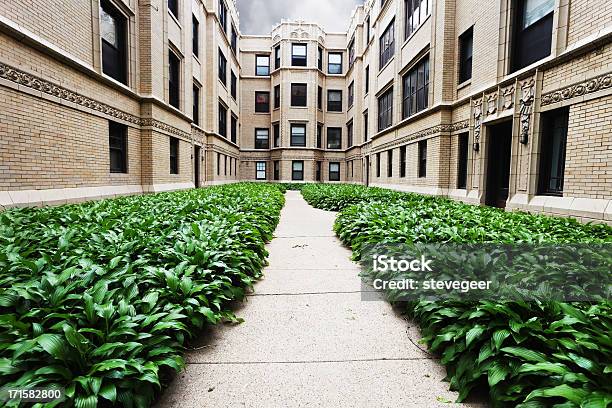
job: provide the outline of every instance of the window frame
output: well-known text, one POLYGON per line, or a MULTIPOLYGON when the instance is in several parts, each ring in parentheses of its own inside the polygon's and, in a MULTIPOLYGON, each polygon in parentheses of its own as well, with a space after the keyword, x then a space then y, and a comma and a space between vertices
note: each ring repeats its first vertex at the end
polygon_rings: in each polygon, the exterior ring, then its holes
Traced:
POLYGON ((540 144, 540 157, 538 183, 538 195, 553 196, 563 196, 565 184, 565 173, 567 158, 567 145, 569 122, 569 108, 565 107, 549 111, 542 113, 540 130, 542 129, 540 144), (559 147, 557 151, 557 158, 553 157, 555 149, 554 143, 558 136, 553 132, 561 128, 561 137, 559 141, 559 147), (557 165, 556 169, 557 176, 553 177, 553 167, 556 158, 557 165), (556 186, 551 188, 552 180, 557 178, 556 186))
POLYGON ((179 20, 179 0, 168 0, 167 3, 168 10, 177 21, 179 20))
POLYGON ((348 58, 349 70, 351 69, 354 64, 355 60, 355 37, 353 36, 347 48, 348 58))
POLYGON ((343 112, 343 99, 342 90, 330 89, 328 89, 327 94, 327 112, 343 112), (339 101, 330 101, 330 98, 332 94, 337 94, 341 97, 339 101))
POLYGON ((347 93, 348 91, 348 109, 352 108, 354 104, 354 95, 355 97, 354 88, 354 80, 349 84, 348 88, 347 93))
POLYGON ((237 50, 238 44, 238 36, 237 31, 234 25, 232 23, 231 28, 231 34, 230 47, 235 55, 237 55, 238 49, 237 50))
POLYGON ((469 133, 465 132, 458 135, 458 152, 457 175, 457 189, 467 189, 468 164, 469 156, 469 133))
POLYGON ((393 149, 389 149, 387 152, 387 177, 389 178, 393 177, 393 149))
POLYGON ((113 121, 109 121, 109 171, 113 174, 128 174, 128 130, 127 126, 113 121), (118 152, 120 162, 118 166, 113 166, 113 152, 118 152))
POLYGON ((354 127, 353 120, 350 120, 347 124, 347 148, 349 148, 353 147, 354 141, 354 127))
POLYGON ((255 165, 256 175, 256 180, 267 180, 267 162, 265 161, 256 161, 256 167, 255 165), (260 177, 261 172, 263 172, 263 177, 260 177), (260 169, 260 165, 263 165, 263 169, 260 169))
POLYGON ((391 21, 381 36, 379 40, 379 71, 382 71, 393 57, 394 57, 395 53, 395 18, 391 20, 391 21))
POLYGON ((270 113, 270 92, 268 91, 255 91, 255 113, 270 113), (258 96, 265 97, 267 97, 267 102, 263 103, 258 102, 258 96))
POLYGON ((100 1, 100 17, 102 20, 102 13, 106 14, 113 19, 113 25, 115 29, 115 37, 117 44, 116 46, 104 38, 102 31, 102 22, 100 22, 100 28, 102 71, 104 74, 125 85, 128 85, 128 60, 127 56, 128 50, 129 29, 128 24, 129 18, 120 11, 114 4, 107 0, 100 1))
POLYGON ((343 53, 341 52, 328 52, 328 74, 331 75, 342 75, 343 73, 343 53), (340 58, 340 62, 338 63, 332 63, 331 61, 331 57, 333 56, 339 56, 340 58))
POLYGON ((340 127, 327 127, 327 131, 326 146, 328 150, 341 150, 342 148, 342 128, 340 127), (337 148, 335 143, 331 145, 330 141, 335 141, 337 136, 337 148), (334 139, 330 137, 332 133, 336 133, 337 131, 337 135, 334 135, 334 139))
POLYGON ((200 46, 199 35, 199 22, 197 19, 195 14, 192 14, 192 51, 193 55, 197 58, 199 58, 199 50, 200 46))
POLYGON ((254 144, 254 149, 261 150, 269 150, 270 146, 270 129, 268 128, 255 128, 254 131, 254 135, 255 139, 254 144), (259 137, 260 133, 258 132, 263 132, 264 130, 266 134, 266 138, 259 137))
POLYGON ((168 84, 169 96, 168 103, 175 108, 180 110, 180 99, 181 65, 180 57, 171 49, 169 49, 168 72, 168 84))
POLYGON ((256 76, 270 76, 270 55, 268 54, 256 54, 255 57, 255 63, 256 67, 255 72, 256 76), (260 65, 259 58, 266 59, 268 63, 264 65, 260 65), (259 70, 262 69, 261 71, 259 70))
POLYGON ((274 142, 273 146, 276 148, 280 147, 281 142, 280 125, 280 124, 281 123, 277 122, 272 124, 273 130, 273 134, 274 142))
POLYGON ((430 72, 429 55, 426 55, 413 65, 411 69, 404 74, 402 78, 402 119, 408 118, 428 108, 429 106, 429 88, 430 72), (413 80, 417 82, 413 89, 412 87, 413 80), (420 78, 421 70, 423 75, 420 78), (423 103, 419 104, 420 100, 423 103))
POLYGON ((323 70, 323 62, 324 52, 322 47, 318 46, 317 68, 317 69, 322 72, 323 70))
POLYGON ((393 125, 393 92, 394 88, 392 87, 386 91, 378 97, 378 132, 384 131, 393 125))
POLYGON ((291 66, 307 67, 307 59, 308 47, 306 43, 292 43, 291 52, 291 66), (297 55, 295 52, 296 48, 301 48, 304 47, 304 55, 297 55))
POLYGON ((232 69, 230 72, 230 91, 231 97, 235 100, 237 100, 237 77, 234 73, 232 69))
POLYGON ((222 84, 225 86, 227 85, 227 59, 221 49, 220 47, 218 50, 218 77, 222 84))
POLYGON ((418 144, 417 175, 418 178, 427 178, 427 153, 428 148, 427 143, 427 139, 418 142, 418 144))
POLYGON ((275 55, 275 70, 280 69, 281 67, 281 45, 279 44, 277 45, 276 45, 274 49, 275 55))
POLYGON ((280 108, 281 98, 281 90, 280 83, 279 85, 275 85, 273 90, 274 92, 274 101, 273 105, 274 109, 278 109, 280 108))
POLYGON ((200 91, 201 87, 195 82, 193 83, 192 98, 192 120, 195 125, 200 126, 200 91))
POLYGON ((432 6, 431 0, 404 0, 404 40, 406 40, 420 28, 431 14, 432 6), (425 7, 425 11, 423 12, 423 7, 425 7))
POLYGON ((364 94, 366 95, 369 93, 370 77, 370 69, 369 65, 365 67, 365 72, 364 76, 365 88, 364 94))
POLYGON ((407 164, 407 147, 408 146, 404 145, 399 148, 400 154, 400 178, 405 178, 406 176, 407 164))
POLYGON ((280 180, 280 160, 275 160, 273 163, 273 180, 278 181, 280 180))
POLYGON ((376 154, 376 177, 379 178, 381 177, 381 153, 379 152, 377 153, 376 154))
POLYGON ((369 133, 369 110, 365 110, 363 114, 364 122, 364 143, 368 141, 369 133))
POLYGON ((555 7, 554 3, 551 11, 534 21, 526 27, 522 27, 526 16, 525 10, 526 0, 521 1, 513 0, 514 11, 512 28, 513 27, 511 47, 511 56, 510 73, 518 71, 545 58, 550 57, 552 50, 552 41, 554 26, 554 19, 555 7), (539 47, 535 37, 539 34, 546 34, 545 38, 536 38, 542 43, 539 47), (525 50, 529 50, 533 53, 525 55, 520 52, 525 50))
POLYGON ((328 169, 328 177, 329 181, 340 181, 340 171, 341 169, 340 162, 329 162, 328 169), (332 165, 337 166, 337 170, 332 171, 332 165))
POLYGON ((220 0, 218 1, 219 13, 219 20, 221 28, 224 33, 227 33, 227 13, 228 11, 227 6, 224 0, 220 0))
POLYGON ((179 139, 173 136, 169 136, 169 153, 170 175, 178 175, 180 170, 179 158, 180 154, 180 148, 179 139))
POLYGON ((236 144, 237 142, 238 118, 232 111, 231 115, 230 124, 230 138, 231 142, 236 144))
POLYGON ((307 96, 308 88, 307 83, 291 83, 291 107, 307 107, 307 96), (299 94, 298 90, 303 89, 303 95, 299 94))
POLYGON ((305 123, 290 123, 290 147, 306 147, 306 140, 307 134, 306 136, 307 131, 305 123), (294 129, 303 129, 303 135, 294 135, 294 129), (303 141, 300 142, 300 140, 303 136, 303 141))
POLYGON ((292 181, 303 181, 304 179, 304 161, 302 160, 293 160, 292 163, 292 181), (301 170, 296 170, 295 166, 297 165, 295 164, 301 164, 301 170), (299 177, 296 177, 296 174, 299 174, 299 177))
POLYGON ((473 26, 459 36, 458 42, 459 46, 459 56, 458 79, 458 83, 461 84, 471 80, 472 76, 473 58, 473 26), (469 56, 467 55, 469 50, 469 56))
POLYGON ((218 107, 218 127, 219 135, 223 137, 223 138, 227 138, 227 116, 228 108, 221 102, 219 102, 218 107), (221 113, 224 112, 223 114, 221 113))

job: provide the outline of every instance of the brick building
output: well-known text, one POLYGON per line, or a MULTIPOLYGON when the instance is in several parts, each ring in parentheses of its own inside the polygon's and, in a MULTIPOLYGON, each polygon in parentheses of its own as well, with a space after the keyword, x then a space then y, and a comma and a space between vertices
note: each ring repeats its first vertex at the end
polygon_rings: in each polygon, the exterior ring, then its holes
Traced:
POLYGON ((600 0, 368 0, 354 11, 346 33, 327 33, 314 23, 282 22, 267 36, 240 35, 235 2, 228 0, 52 0, 35 7, 20 1, 0 2, 0 206, 56 203, 126 194, 178 189, 241 180, 353 182, 450 197, 466 202, 612 222, 612 2, 600 0))

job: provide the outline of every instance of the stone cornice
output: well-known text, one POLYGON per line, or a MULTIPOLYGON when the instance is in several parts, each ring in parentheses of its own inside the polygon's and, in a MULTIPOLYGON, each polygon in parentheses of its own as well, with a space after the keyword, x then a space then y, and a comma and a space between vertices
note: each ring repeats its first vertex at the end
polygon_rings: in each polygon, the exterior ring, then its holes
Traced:
POLYGON ((541 98, 541 106, 545 106, 579 97, 605 89, 612 88, 612 73, 607 73, 566 87, 561 89, 544 94, 541 98))
POLYGON ((372 153, 375 153, 406 144, 417 139, 441 133, 449 133, 470 128, 469 127, 469 119, 451 124, 442 124, 427 128, 409 135, 380 145, 371 149, 372 153))

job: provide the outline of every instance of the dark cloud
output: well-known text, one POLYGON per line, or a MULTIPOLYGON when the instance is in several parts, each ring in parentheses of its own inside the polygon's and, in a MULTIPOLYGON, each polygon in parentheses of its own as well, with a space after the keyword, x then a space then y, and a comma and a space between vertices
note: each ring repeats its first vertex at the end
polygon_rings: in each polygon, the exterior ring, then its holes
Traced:
POLYGON ((242 34, 269 34, 273 26, 283 20, 302 20, 317 23, 325 30, 329 32, 342 32, 347 30, 351 13, 358 4, 362 4, 364 0, 245 0, 236 0, 240 14, 240 25, 242 34))

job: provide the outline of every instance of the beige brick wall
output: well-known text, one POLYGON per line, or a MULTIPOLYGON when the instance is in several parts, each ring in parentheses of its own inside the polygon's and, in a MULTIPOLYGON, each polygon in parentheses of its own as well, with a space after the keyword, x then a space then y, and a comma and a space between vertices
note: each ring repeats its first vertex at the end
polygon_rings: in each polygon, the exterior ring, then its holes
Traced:
POLYGON ((576 1, 570 1, 569 11, 570 21, 568 29, 568 44, 573 44, 601 29, 608 28, 612 25, 612 3, 608 0, 580 0, 576 1))

